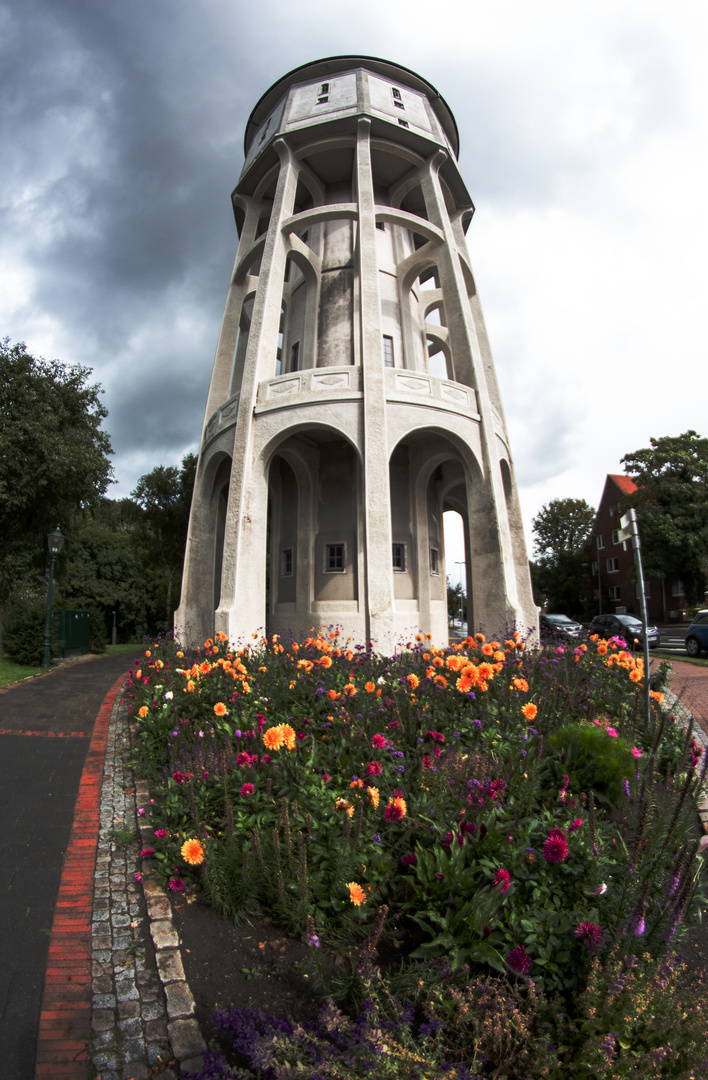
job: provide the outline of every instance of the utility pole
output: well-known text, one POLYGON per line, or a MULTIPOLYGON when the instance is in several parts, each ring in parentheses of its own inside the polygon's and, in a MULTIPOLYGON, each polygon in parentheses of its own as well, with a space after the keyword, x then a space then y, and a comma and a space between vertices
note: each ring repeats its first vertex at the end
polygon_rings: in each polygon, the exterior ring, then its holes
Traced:
POLYGON ((647 722, 650 717, 650 694, 649 661, 648 622, 640 540, 635 508, 631 508, 620 519, 621 528, 619 535, 621 540, 630 540, 633 547, 643 630, 643 644, 645 684, 645 706, 647 722))

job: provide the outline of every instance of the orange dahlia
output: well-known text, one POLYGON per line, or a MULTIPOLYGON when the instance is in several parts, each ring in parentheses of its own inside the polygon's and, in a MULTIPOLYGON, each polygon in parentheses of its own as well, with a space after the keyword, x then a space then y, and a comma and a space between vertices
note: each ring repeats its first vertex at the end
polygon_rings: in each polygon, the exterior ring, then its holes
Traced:
POLYGON ((273 751, 279 750, 285 741, 281 727, 270 727, 263 734, 263 741, 266 748, 273 751))
POLYGON ((183 859, 190 865, 200 865, 204 860, 205 854, 204 849, 200 841, 195 838, 190 838, 184 842, 181 848, 181 854, 183 859))
POLYGON ((227 714, 227 710, 226 705, 222 702, 218 702, 214 705, 213 710, 216 716, 221 717, 225 716, 227 714))
POLYGON ((529 702, 522 706, 521 711, 525 718, 530 721, 535 719, 537 715, 538 710, 536 704, 529 702))
POLYGON ((362 888, 355 882, 349 882, 346 887, 349 889, 350 895, 350 900, 355 906, 359 906, 365 902, 366 897, 362 888))

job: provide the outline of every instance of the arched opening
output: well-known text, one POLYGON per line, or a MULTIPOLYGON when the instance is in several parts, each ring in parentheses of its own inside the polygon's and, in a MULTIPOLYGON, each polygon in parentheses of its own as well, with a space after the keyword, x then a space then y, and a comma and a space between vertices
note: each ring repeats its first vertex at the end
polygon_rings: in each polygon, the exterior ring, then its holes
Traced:
POLYGON ((239 391, 242 381, 251 327, 255 294, 250 294, 243 301, 240 314, 234 354, 234 360, 232 373, 230 394, 234 394, 239 391))
POLYGON ((446 589, 449 620, 452 628, 462 629, 467 627, 467 614, 466 610, 467 588, 465 533, 463 516, 456 510, 447 509, 443 512, 446 576, 446 589))

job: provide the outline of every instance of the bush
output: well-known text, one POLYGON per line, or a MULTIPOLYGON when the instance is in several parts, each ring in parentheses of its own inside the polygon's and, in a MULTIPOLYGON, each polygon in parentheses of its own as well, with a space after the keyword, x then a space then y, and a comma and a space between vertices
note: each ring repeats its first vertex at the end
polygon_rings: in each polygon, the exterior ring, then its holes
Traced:
POLYGON ((43 604, 28 602, 18 602, 7 612, 3 635, 3 648, 19 665, 38 666, 42 662, 44 650, 44 632, 46 609, 43 604))
POLYGON ((89 607, 90 619, 90 652, 98 654, 105 653, 108 645, 108 637, 105 625, 105 619, 102 611, 96 606, 89 607))

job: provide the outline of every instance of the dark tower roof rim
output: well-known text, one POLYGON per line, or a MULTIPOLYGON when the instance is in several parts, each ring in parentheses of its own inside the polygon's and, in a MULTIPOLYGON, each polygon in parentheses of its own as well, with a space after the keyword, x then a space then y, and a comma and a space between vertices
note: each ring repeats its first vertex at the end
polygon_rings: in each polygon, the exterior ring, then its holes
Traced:
POLYGON ((459 153, 459 133, 454 116, 446 102, 433 85, 411 69, 383 58, 361 55, 337 55, 305 63, 293 69, 279 79, 262 95, 249 116, 244 135, 244 152, 247 156, 253 138, 270 111, 291 85, 302 80, 306 72, 312 75, 331 75, 355 66, 358 61, 365 67, 387 76, 403 74, 408 85, 424 91, 431 96, 431 104, 449 140, 456 157, 459 153))

